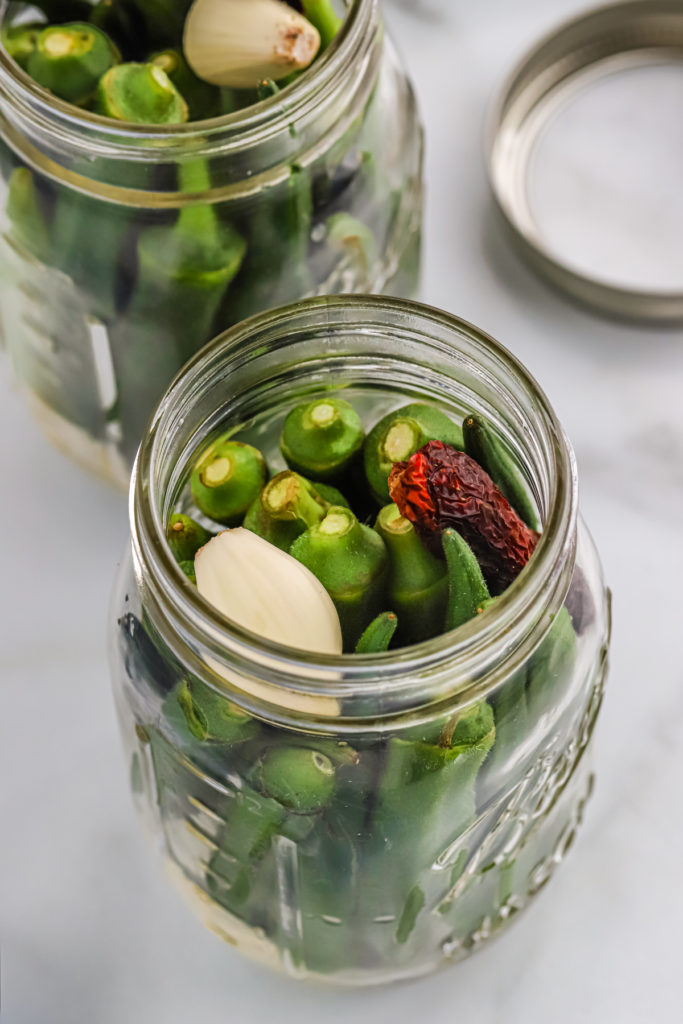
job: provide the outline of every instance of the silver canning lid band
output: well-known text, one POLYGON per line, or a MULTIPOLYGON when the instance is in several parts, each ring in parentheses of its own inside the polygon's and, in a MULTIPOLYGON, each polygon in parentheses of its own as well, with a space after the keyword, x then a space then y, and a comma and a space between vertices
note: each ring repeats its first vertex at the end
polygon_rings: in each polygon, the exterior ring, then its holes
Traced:
MULTIPOLYGON (((671 100, 672 122, 665 141, 674 159, 665 161, 670 179, 679 181, 678 203, 669 202, 668 210, 683 222, 683 133, 680 128, 683 75, 683 0, 633 0, 594 9, 566 23, 527 53, 508 78, 495 104, 487 140, 487 155, 490 180, 495 199, 525 257, 552 282, 589 305, 620 317, 665 322, 683 322, 683 242, 677 244, 679 219, 668 225, 666 206, 659 226, 669 227, 673 248, 660 283, 645 272, 646 282, 640 282, 635 275, 606 274, 576 258, 577 240, 573 239, 573 251, 568 258, 554 239, 550 239, 534 208, 532 192, 533 167, 539 146, 560 116, 580 96, 603 85, 608 77, 648 68, 668 68, 676 82, 665 80, 665 99, 671 100)), ((649 211, 640 218, 649 240, 656 253, 656 222, 647 230, 649 211)), ((564 152, 571 154, 571 144, 577 137, 577 118, 570 124, 564 152)), ((652 132, 661 127, 654 110, 652 132)), ((640 139, 635 133, 632 146, 638 147, 640 139)), ((662 266, 669 255, 665 252, 661 257, 662 266)))

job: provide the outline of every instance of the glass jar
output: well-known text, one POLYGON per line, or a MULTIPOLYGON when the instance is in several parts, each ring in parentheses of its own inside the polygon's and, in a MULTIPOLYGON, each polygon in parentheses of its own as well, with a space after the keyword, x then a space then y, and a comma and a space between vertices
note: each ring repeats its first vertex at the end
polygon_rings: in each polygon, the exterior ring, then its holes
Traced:
MULTIPOLYGON (((49 439, 94 471, 126 485, 137 445, 156 402, 182 364, 216 333, 254 313, 304 296, 337 292, 376 292, 412 296, 418 284, 422 193, 422 134, 412 89, 384 31, 377 0, 350 0, 345 24, 337 39, 297 82, 270 99, 222 118, 160 128, 122 124, 70 107, 37 86, 0 48, 0 322, 19 382, 49 439)), ((0 18, 9 6, 0 0, 0 18)))
POLYGON ((121 569, 113 602, 110 645, 116 701, 137 805, 179 886, 207 926, 240 950, 295 977, 364 985, 419 975, 469 954, 502 930, 548 881, 572 844, 593 784, 589 749, 605 681, 609 635, 609 606, 598 557, 578 514, 574 454, 549 404, 534 381, 506 350, 473 326, 425 306, 376 297, 318 298, 257 317, 216 339, 186 367, 161 402, 140 450, 131 486, 131 550, 121 569), (510 448, 531 487, 544 529, 530 564, 484 614, 448 635, 381 655, 316 657, 271 644, 227 622, 206 603, 175 562, 165 541, 165 523, 182 502, 192 453, 232 425, 266 453, 272 472, 282 466, 273 425, 291 406, 318 394, 343 394, 369 423, 407 401, 426 401, 457 417, 473 411, 485 416, 510 448), (284 749, 307 758, 331 779, 323 801, 293 808, 264 786, 263 761, 284 749), (184 716, 179 696, 188 683, 211 710, 206 729, 184 716))

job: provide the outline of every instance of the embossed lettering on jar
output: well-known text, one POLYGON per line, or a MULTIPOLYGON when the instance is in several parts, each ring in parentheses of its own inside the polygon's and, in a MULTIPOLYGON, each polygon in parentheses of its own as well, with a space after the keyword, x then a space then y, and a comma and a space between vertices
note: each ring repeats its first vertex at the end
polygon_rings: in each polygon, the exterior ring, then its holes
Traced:
POLYGON ((493 340, 457 318, 398 300, 341 296, 274 311, 217 339, 180 377, 164 400, 142 447, 132 487, 132 551, 121 571, 113 604, 111 638, 113 682, 136 804, 183 893, 206 925, 240 951, 294 976, 359 985, 421 975, 470 954, 501 931, 549 880, 572 844, 593 785, 590 750, 604 683, 609 635, 609 604, 597 554, 578 513, 575 465, 569 444, 542 392, 516 361, 493 340), (427 402, 458 422, 471 413, 486 420, 519 466, 538 514, 540 535, 526 567, 484 613, 453 632, 381 655, 318 657, 271 645, 229 624, 205 603, 177 565, 164 539, 169 514, 191 510, 187 484, 189 455, 230 427, 264 453, 273 474, 283 467, 277 439, 288 411, 319 395, 342 398, 356 409, 367 427, 410 402, 427 402), (306 798, 293 801, 284 780, 293 766, 307 779, 306 798), (194 718, 193 693, 205 715, 194 718))
MULTIPOLYGON (((40 88, 0 49, 0 323, 18 381, 45 433, 52 441, 95 472, 127 485, 130 464, 155 402, 183 363, 217 332, 259 311, 309 295, 349 292, 413 295, 418 284, 422 193, 422 134, 412 89, 383 28, 377 0, 333 0, 346 20, 337 38, 298 81, 277 95, 225 117, 152 128, 108 121, 68 105, 40 88), (219 230, 207 274, 188 276, 182 253, 209 221, 219 230)), ((0 0, 0 17, 8 17, 8 3, 0 0)))

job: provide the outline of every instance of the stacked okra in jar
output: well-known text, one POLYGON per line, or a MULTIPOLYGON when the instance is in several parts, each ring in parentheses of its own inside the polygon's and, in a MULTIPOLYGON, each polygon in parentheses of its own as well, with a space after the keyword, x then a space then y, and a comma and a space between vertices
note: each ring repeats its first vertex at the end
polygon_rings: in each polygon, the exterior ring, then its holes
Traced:
MULTIPOLYGON (((466 941, 516 886, 514 861, 506 861, 504 875, 491 870, 473 897, 454 898, 477 841, 473 829, 508 786, 517 784, 519 750, 545 712, 559 705, 573 668, 576 640, 569 611, 563 608, 533 656, 491 696, 457 712, 442 705, 429 720, 388 731, 347 731, 343 740, 311 731, 296 732, 250 715, 225 693, 170 659, 156 626, 127 615, 120 622, 126 670, 137 692, 157 694, 152 714, 146 700, 135 729, 140 745, 133 757, 133 786, 143 791, 142 767, 150 754, 155 776, 147 791, 165 829, 169 856, 214 905, 276 946, 281 942, 279 857, 296 844, 297 911, 301 916, 301 961, 310 972, 331 975, 375 965, 397 965, 450 932, 466 941), (444 851, 449 851, 448 870, 433 870, 444 851)), ((467 415, 461 426, 435 407, 413 402, 365 425, 349 401, 325 395, 294 407, 266 429, 268 446, 275 430, 287 469, 281 472, 269 447, 273 476, 252 432, 228 431, 197 451, 184 472, 182 492, 165 528, 169 547, 188 579, 176 581, 181 588, 194 587, 232 622, 270 641, 316 654, 388 657, 387 651, 433 638, 484 613, 526 565, 539 538, 536 512, 520 470, 499 435, 479 415, 467 415)), ((343 703, 322 698, 325 714, 343 714, 343 703)), ((238 677, 237 686, 249 692, 250 680, 238 677)))
POLYGON ((123 135, 112 134, 112 151, 100 145, 64 151, 65 177, 58 165, 46 176, 0 140, 0 174, 8 183, 3 230, 14 295, 30 304, 6 329, 21 377, 43 404, 95 440, 114 445, 131 461, 153 408, 175 373, 201 346, 225 328, 257 312, 319 292, 373 290, 399 218, 407 181, 389 183, 379 116, 380 90, 375 87, 351 122, 326 133, 323 146, 299 139, 297 126, 289 118, 289 87, 320 58, 341 30, 345 5, 337 0, 310 0, 289 4, 275 0, 103 0, 40 0, 35 4, 11 4, 2 28, 2 43, 19 67, 51 95, 74 106, 73 130, 78 133, 78 110, 106 117, 123 135), (230 121, 215 121, 205 136, 173 134, 179 125, 237 113, 270 99, 264 126, 280 125, 266 157, 257 141, 232 156, 230 121), (104 328, 113 383, 103 379, 93 326, 104 328), (168 129, 174 149, 143 133, 125 135, 128 126, 168 129), (48 21, 35 22, 37 7, 48 21), (48 340, 36 348, 35 333, 48 340))
POLYGON ((371 653, 418 643, 456 628, 480 613, 515 579, 532 554, 538 540, 537 517, 521 473, 500 439, 482 418, 469 414, 461 427, 439 409, 420 403, 409 404, 385 416, 367 432, 354 406, 340 398, 324 397, 293 407, 281 424, 279 447, 288 469, 271 477, 264 454, 233 431, 222 435, 198 455, 191 476, 191 498, 196 518, 178 511, 168 523, 167 538, 176 559, 201 592, 227 616, 256 632, 294 648, 299 644, 297 624, 306 619, 307 638, 300 646, 322 653, 371 653), (310 592, 302 592, 305 610, 283 599, 295 582, 310 583, 310 592), (328 624, 316 638, 307 616, 322 603, 328 624), (269 610, 284 606, 291 620, 281 610, 279 622, 269 622, 269 610))
POLYGON ((168 125, 211 118, 248 107, 291 83, 335 37, 342 23, 331 0, 252 0, 247 4, 239 0, 37 0, 14 6, 41 10, 49 24, 22 19, 2 27, 2 43, 9 54, 37 83, 63 101, 112 119, 137 124, 168 125))

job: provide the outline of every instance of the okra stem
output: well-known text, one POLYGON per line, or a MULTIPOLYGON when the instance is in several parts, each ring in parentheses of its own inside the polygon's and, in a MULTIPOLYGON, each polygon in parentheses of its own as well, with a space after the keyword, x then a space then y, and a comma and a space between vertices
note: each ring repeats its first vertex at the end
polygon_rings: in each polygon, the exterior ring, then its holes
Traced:
POLYGON ((3 25, 0 34, 0 42, 14 61, 26 71, 29 59, 36 48, 38 38, 44 27, 43 25, 3 25))
POLYGON ((388 604, 397 611, 401 645, 420 642, 442 632, 448 591, 446 564, 425 548, 410 521, 401 515, 396 505, 388 505, 381 510, 376 521, 375 528, 386 544, 389 560, 387 587, 388 604))
POLYGON ((304 15, 319 32, 321 40, 321 49, 325 49, 335 38, 343 23, 343 19, 336 12, 330 0, 301 0, 301 4, 304 15))
POLYGON ((98 114, 127 123, 160 125, 185 123, 188 119, 189 113, 187 104, 162 68, 154 64, 136 63, 126 63, 113 67, 100 79, 95 100, 95 109, 98 114))
POLYGON ((364 449, 364 461, 367 480, 376 499, 383 505, 390 501, 388 478, 394 464, 406 460, 430 440, 439 440, 463 449, 462 429, 441 411, 420 403, 412 403, 387 415, 375 425, 368 435, 364 449))
POLYGON ((265 461, 260 451, 252 446, 231 440, 227 435, 218 439, 196 465, 191 477, 192 496, 198 508, 206 515, 215 521, 228 526, 235 526, 241 522, 249 507, 258 495, 265 482, 267 471, 265 461))
POLYGON ((316 480, 330 481, 340 478, 361 450, 365 436, 362 421, 351 405, 340 399, 324 398, 293 408, 285 419, 280 440, 280 448, 285 459, 291 468, 316 480))
POLYGON ((244 521, 244 526, 283 550, 288 551, 295 539, 316 523, 321 521, 331 504, 320 495, 314 484, 290 470, 279 474, 270 481, 250 507, 244 521))
POLYGON ((166 49, 150 57, 149 62, 163 70, 188 105, 189 119, 193 121, 215 117, 220 114, 221 100, 220 90, 198 78, 190 68, 182 53, 175 49, 166 49))
POLYGON ((290 549, 290 554, 301 562, 318 578, 330 595, 336 607, 342 627, 345 649, 353 651, 363 631, 380 610, 383 596, 387 557, 384 542, 373 529, 361 525, 349 509, 333 506, 322 521, 297 538, 290 549))

